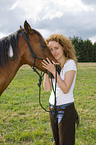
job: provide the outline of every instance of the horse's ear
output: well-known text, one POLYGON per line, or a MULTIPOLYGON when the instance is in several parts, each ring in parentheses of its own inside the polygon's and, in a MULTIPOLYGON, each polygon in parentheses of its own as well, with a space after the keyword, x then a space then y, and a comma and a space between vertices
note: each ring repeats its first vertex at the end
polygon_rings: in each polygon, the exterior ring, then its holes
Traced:
POLYGON ((23 28, 20 24, 20 29, 24 29, 23 28))
POLYGON ((28 34, 29 33, 33 33, 33 32, 30 26, 26 20, 25 19, 24 26, 24 27, 28 34))

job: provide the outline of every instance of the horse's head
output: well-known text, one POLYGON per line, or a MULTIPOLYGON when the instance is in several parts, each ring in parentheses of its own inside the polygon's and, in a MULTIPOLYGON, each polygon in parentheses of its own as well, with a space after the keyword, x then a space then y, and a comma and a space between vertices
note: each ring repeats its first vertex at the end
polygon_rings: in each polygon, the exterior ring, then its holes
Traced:
POLYGON ((24 63, 28 64, 32 66, 34 66, 38 69, 42 71, 46 71, 45 70, 43 67, 41 61, 42 63, 42 60, 47 58, 47 57, 51 60, 55 61, 56 63, 56 61, 52 55, 45 42, 41 34, 37 31, 31 28, 29 24, 28 25, 27 21, 24 22, 24 27, 25 33, 23 37, 22 38, 23 40, 22 40, 25 44, 24 43, 25 52, 23 51, 24 54, 23 55, 24 63), (24 36, 26 37, 25 41, 24 39, 24 36), (25 36, 26 33, 27 36, 25 36), (27 43, 28 40, 28 45, 27 43), (31 46, 28 46, 29 45, 31 46))

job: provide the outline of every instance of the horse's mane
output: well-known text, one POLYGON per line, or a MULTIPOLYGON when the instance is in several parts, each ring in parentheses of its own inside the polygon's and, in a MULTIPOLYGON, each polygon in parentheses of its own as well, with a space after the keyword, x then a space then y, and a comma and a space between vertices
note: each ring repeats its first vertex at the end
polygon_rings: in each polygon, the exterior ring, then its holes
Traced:
POLYGON ((12 58, 13 61, 17 56, 18 48, 18 38, 21 31, 22 30, 19 30, 13 34, 10 35, 1 39, 0 40, 0 66, 2 66, 2 67, 8 64, 8 63, 10 59, 10 56, 9 58, 8 53, 10 45, 11 45, 11 46, 13 50, 13 54, 14 54, 12 58))

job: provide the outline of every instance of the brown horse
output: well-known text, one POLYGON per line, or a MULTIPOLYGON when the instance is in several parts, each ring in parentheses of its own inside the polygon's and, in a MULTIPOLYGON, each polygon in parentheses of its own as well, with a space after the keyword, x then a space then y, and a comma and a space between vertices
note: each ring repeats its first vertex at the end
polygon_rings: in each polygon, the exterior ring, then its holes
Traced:
POLYGON ((35 66, 38 69, 44 72, 46 70, 42 67, 42 63, 41 63, 44 58, 45 60, 47 56, 50 60, 55 60, 51 54, 43 38, 39 32, 33 29, 31 29, 30 25, 29 25, 26 20, 24 23, 24 28, 20 29, 13 34, 10 35, 0 40, 0 95, 2 94, 4 90, 5 90, 12 80, 16 74, 18 70, 23 64, 27 64, 31 66, 35 66))

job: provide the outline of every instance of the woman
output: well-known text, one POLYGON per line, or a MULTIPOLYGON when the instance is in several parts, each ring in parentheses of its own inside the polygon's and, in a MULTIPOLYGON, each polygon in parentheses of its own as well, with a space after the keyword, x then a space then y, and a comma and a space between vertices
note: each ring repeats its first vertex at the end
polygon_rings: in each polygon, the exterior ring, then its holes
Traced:
MULTIPOLYGON (((49 101, 49 106, 51 111, 50 114, 50 118, 52 129, 54 139, 54 143, 52 144, 59 145, 74 145, 75 143, 75 123, 78 116, 74 106, 74 102, 73 91, 75 83, 76 75, 77 71, 76 67, 77 59, 76 61, 75 51, 72 44, 70 40, 65 37, 66 36, 54 34, 49 37, 50 38, 46 40, 46 42, 52 54, 60 65, 61 69, 60 74, 60 76, 58 72, 57 74, 57 78, 56 95, 56 102, 55 111, 53 110, 55 102, 54 92, 52 89, 49 101)), ((44 68, 45 68, 55 77, 52 79, 54 88, 55 88, 56 71, 55 64, 54 62, 50 63, 52 62, 47 58, 42 62, 44 68)), ((52 84, 50 78, 47 73, 45 73, 44 78, 43 86, 44 86, 45 91, 50 91, 52 88, 52 84)))

